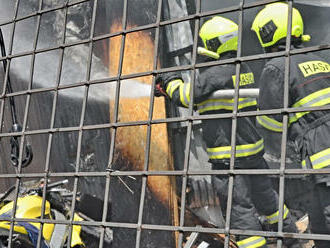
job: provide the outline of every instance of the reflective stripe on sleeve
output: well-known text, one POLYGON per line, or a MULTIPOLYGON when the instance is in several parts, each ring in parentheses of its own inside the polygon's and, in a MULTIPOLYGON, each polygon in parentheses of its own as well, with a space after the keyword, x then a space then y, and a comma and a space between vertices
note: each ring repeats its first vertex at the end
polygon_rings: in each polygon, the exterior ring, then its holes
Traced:
POLYGON ((187 107, 189 106, 190 98, 190 83, 182 83, 184 84, 180 84, 180 100, 183 106, 187 107))
MULTIPOLYGON (((198 107, 198 111, 199 113, 203 113, 208 111, 221 110, 233 110, 234 99, 209 99, 197 105, 198 107)), ((238 101, 238 108, 239 110, 250 106, 256 106, 257 103, 255 98, 239 98, 238 101)))
POLYGON ((175 80, 174 80, 169 83, 168 84, 166 90, 166 92, 171 99, 173 94, 173 93, 182 83, 183 85, 183 81, 181 79, 177 79, 175 80))
POLYGON ((166 90, 166 92, 171 99, 173 97, 173 93, 179 88, 180 101, 183 106, 188 107, 189 107, 190 97, 190 83, 184 83, 181 79, 177 79, 172 81, 167 85, 166 90))
MULTIPOLYGON (((246 157, 257 154, 259 152, 263 150, 264 146, 263 139, 260 140, 253 144, 249 144, 239 145, 236 146, 236 150, 235 157, 246 157)), ((221 147, 207 148, 207 152, 209 156, 210 159, 219 159, 230 158, 231 154, 231 146, 223 146, 221 147)))
POLYGON ((274 119, 264 115, 262 116, 258 116, 256 117, 259 124, 268 129, 272 131, 278 132, 282 132, 282 128, 283 126, 282 122, 280 122, 274 119))
MULTIPOLYGON (((279 222, 279 211, 276 212, 268 216, 266 216, 267 222, 270 224, 274 224, 279 222)), ((284 206, 284 210, 283 219, 286 219, 289 212, 289 210, 286 206, 285 204, 284 206)))
POLYGON ((237 244, 239 247, 240 248, 256 248, 261 247, 266 244, 266 239, 264 237, 258 236, 254 236, 238 241, 237 244))
MULTIPOLYGON (((292 107, 296 108, 297 107, 304 107, 323 106, 329 104, 330 104, 330 87, 318 91, 311 94, 303 98, 294 104, 292 107)), ((292 123, 296 121, 303 116, 308 113, 310 112, 308 111, 304 111, 306 112, 299 112, 290 114, 289 122, 292 123)))
MULTIPOLYGON (((329 166, 330 164, 330 148, 325 149, 309 157, 310 160, 312 164, 313 169, 321 169, 329 166)), ((302 164, 303 169, 306 169, 306 160, 304 160, 303 159, 302 164)))

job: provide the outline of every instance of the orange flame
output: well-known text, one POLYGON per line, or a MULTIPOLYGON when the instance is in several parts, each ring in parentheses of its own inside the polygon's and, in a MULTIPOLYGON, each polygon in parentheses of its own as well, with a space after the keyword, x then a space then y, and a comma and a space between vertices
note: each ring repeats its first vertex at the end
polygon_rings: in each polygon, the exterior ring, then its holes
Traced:
MULTIPOLYGON (((122 74, 127 74, 150 71, 153 67, 154 53, 154 43, 148 31, 141 31, 127 34, 125 42, 123 62, 122 70, 122 74)), ((121 154, 131 162, 134 166, 133 170, 143 170, 145 158, 145 147, 147 135, 147 126, 122 127, 117 129, 116 144, 116 148, 120 149, 121 154)), ((169 151, 166 126, 165 124, 159 124, 157 125, 152 125, 151 145, 149 161, 149 170, 171 170, 173 166, 169 156, 169 151)), ((120 122, 124 122, 148 120, 150 97, 141 97, 139 98, 120 98, 118 116, 120 122)), ((170 178, 166 176, 148 176, 148 185, 151 190, 162 203, 167 205, 171 204, 173 195, 172 183, 170 178)), ((120 55, 120 49, 122 37, 118 36, 111 39, 109 43, 109 70, 111 75, 117 75, 120 55)), ((155 98, 153 119, 160 119, 165 118, 165 110, 164 99, 159 98, 155 98)), ((135 78, 141 83, 151 85, 152 80, 151 76, 135 78)), ((120 21, 114 23, 111 27, 111 34, 121 29, 120 21)), ((114 102, 111 99, 110 106, 110 113, 113 113, 114 102)), ((128 28, 133 27, 128 24, 128 28)))

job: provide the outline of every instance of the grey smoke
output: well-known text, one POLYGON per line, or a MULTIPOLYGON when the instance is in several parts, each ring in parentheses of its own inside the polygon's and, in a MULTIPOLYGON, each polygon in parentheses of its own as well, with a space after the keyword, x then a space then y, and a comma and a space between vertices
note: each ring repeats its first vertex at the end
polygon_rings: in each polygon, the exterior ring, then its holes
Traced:
MULTIPOLYGON (((89 45, 85 45, 72 46, 65 49, 60 81, 60 85, 74 84, 86 81, 87 77, 89 50, 89 45)), ((60 56, 60 50, 55 50, 36 54, 34 68, 32 88, 46 88, 55 86, 60 56)), ((45 18, 41 18, 41 23, 37 45, 37 49, 44 48, 50 48, 61 44, 64 26, 64 18, 63 11, 54 11, 46 14, 45 18)), ((12 54, 16 54, 33 50, 33 46, 37 22, 37 18, 33 17, 17 23, 15 29, 12 54)), ((81 9, 69 8, 68 18, 76 18, 78 14, 82 15, 80 24, 69 19, 66 26, 66 43, 70 43, 85 38, 89 37, 90 24, 91 9, 85 6, 84 13, 81 9)), ((120 97, 139 97, 150 96, 151 86, 140 83, 136 80, 126 80, 121 82, 120 97)), ((14 58, 11 63, 10 73, 26 83, 30 81, 31 55, 27 56, 14 58)), ((89 98, 101 101, 107 102, 110 98, 115 96, 116 82, 110 82, 90 87, 89 98)), ((108 69, 99 58, 93 53, 92 58, 90 80, 105 79, 110 77, 108 69)), ((14 1, 8 0, 3 0, 1 4, 0 13, 0 23, 7 21, 12 19, 14 8, 14 1)), ((20 1, 19 16, 24 16, 31 13, 37 9, 37 1, 27 0, 25 1, 20 1)), ((59 94, 71 97, 82 97, 84 94, 84 87, 77 87, 75 88, 61 90, 59 94)), ((8 54, 9 43, 13 25, 7 25, 2 28, 8 54)), ((44 1, 44 6, 48 8, 63 4, 61 0, 44 1)), ((82 8, 78 4, 78 8, 82 8)))

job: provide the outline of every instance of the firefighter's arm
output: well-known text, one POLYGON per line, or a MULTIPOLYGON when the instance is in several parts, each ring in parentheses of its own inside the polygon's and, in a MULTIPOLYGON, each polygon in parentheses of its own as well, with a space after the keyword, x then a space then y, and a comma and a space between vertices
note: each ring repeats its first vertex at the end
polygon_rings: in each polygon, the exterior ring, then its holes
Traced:
MULTIPOLYGON (((259 100, 258 104, 260 110, 279 109, 283 107, 284 89, 284 77, 283 72, 276 67, 272 65, 267 65, 264 69, 261 75, 259 83, 260 87, 259 100)), ((276 132, 282 132, 282 126, 283 128, 282 119, 282 115, 279 114, 275 115, 265 115, 257 116, 257 120, 260 125, 269 130, 276 132)))
MULTIPOLYGON (((171 72, 172 73, 165 73, 157 76, 156 81, 155 92, 155 96, 159 96, 164 95, 168 97, 172 102, 179 106, 188 108, 191 99, 190 95, 190 91, 191 83, 184 82, 180 74, 171 72)), ((204 101, 215 91, 221 88, 222 82, 221 78, 210 70, 209 71, 202 73, 195 78, 194 99, 194 104, 198 104, 204 101)))
POLYGON ((172 72, 168 73, 164 73, 157 76, 156 81, 155 90, 154 92, 155 96, 165 96, 167 97, 178 106, 187 107, 189 106, 190 98, 190 83, 184 83, 183 79, 179 73, 175 73, 172 72))

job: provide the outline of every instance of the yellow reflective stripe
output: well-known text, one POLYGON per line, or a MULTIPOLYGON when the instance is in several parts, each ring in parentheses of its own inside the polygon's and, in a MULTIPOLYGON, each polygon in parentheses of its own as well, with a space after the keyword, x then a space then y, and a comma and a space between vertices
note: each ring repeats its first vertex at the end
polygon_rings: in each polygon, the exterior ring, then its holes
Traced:
POLYGON ((173 94, 173 93, 182 83, 183 85, 183 81, 181 79, 177 79, 172 81, 167 85, 166 92, 169 96, 171 99, 173 94))
POLYGON ((313 163, 313 169, 322 169, 329 166, 330 164, 330 155, 329 158, 321 163, 314 165, 313 163))
POLYGON ((180 85, 180 100, 183 106, 187 107, 189 106, 190 98, 190 83, 184 83, 180 85))
POLYGON ((307 169, 306 166, 306 160, 304 160, 301 162, 302 168, 303 169, 307 169))
POLYGON ((322 150, 322 151, 312 155, 311 157, 310 155, 310 160, 312 164, 314 170, 315 169, 321 169, 330 165, 330 148, 326 148, 328 149, 322 150))
MULTIPOLYGON (((329 104, 330 104, 330 87, 323 89, 313 93, 303 98, 294 104, 292 107, 306 107, 319 106, 323 106, 329 104)), ((291 114, 289 119, 290 123, 293 123, 306 114, 310 112, 308 111, 304 112, 302 112, 291 114)))
POLYGON ((219 110, 221 109, 228 110, 232 110, 233 109, 232 105, 233 106, 232 100, 228 99, 210 99, 198 104, 198 111, 199 113, 203 113, 209 111, 219 110))
POLYGON ((330 88, 327 88, 320 90, 313 93, 301 99, 292 106, 293 107, 299 107, 307 105, 309 106, 311 101, 313 101, 319 97, 323 95, 329 94, 330 92, 330 88))
MULTIPOLYGON (((269 224, 273 224, 278 223, 279 219, 279 211, 276 212, 271 215, 267 216, 266 217, 267 221, 269 224)), ((289 212, 289 210, 285 204, 284 206, 284 210, 283 219, 286 219, 289 212)))
POLYGON ((256 248, 261 247, 266 244, 266 239, 264 237, 258 236, 254 236, 238 241, 237 244, 239 247, 240 248, 256 248))
POLYGON ((242 109, 250 106, 256 106, 257 104, 257 102, 255 98, 244 98, 246 99, 241 102, 239 102, 238 107, 238 109, 242 109))
MULTIPOLYGON (((207 100, 202 102, 202 103, 197 104, 199 113, 203 113, 208 111, 221 110, 221 109, 226 110, 233 110, 233 107, 234 99, 209 99, 207 100)), ((256 106, 257 104, 256 99, 254 98, 239 98, 238 101, 238 109, 242 109, 251 106, 256 106)))
POLYGON ((262 116, 258 116, 256 117, 259 124, 266 128, 267 129, 277 132, 282 132, 282 128, 283 126, 282 122, 280 122, 274 119, 264 115, 262 116))
POLYGON ((307 114, 310 112, 308 111, 304 112, 302 112, 291 114, 289 114, 289 122, 290 124, 297 121, 297 120, 306 114, 307 114))
MULTIPOLYGON (((245 157, 253 155, 263 150, 264 146, 263 139, 260 140, 253 144, 249 144, 239 145, 236 146, 236 150, 235 157, 245 157)), ((209 156, 210 159, 219 159, 230 158, 231 154, 231 146, 223 146, 221 147, 207 148, 207 152, 209 156)))

